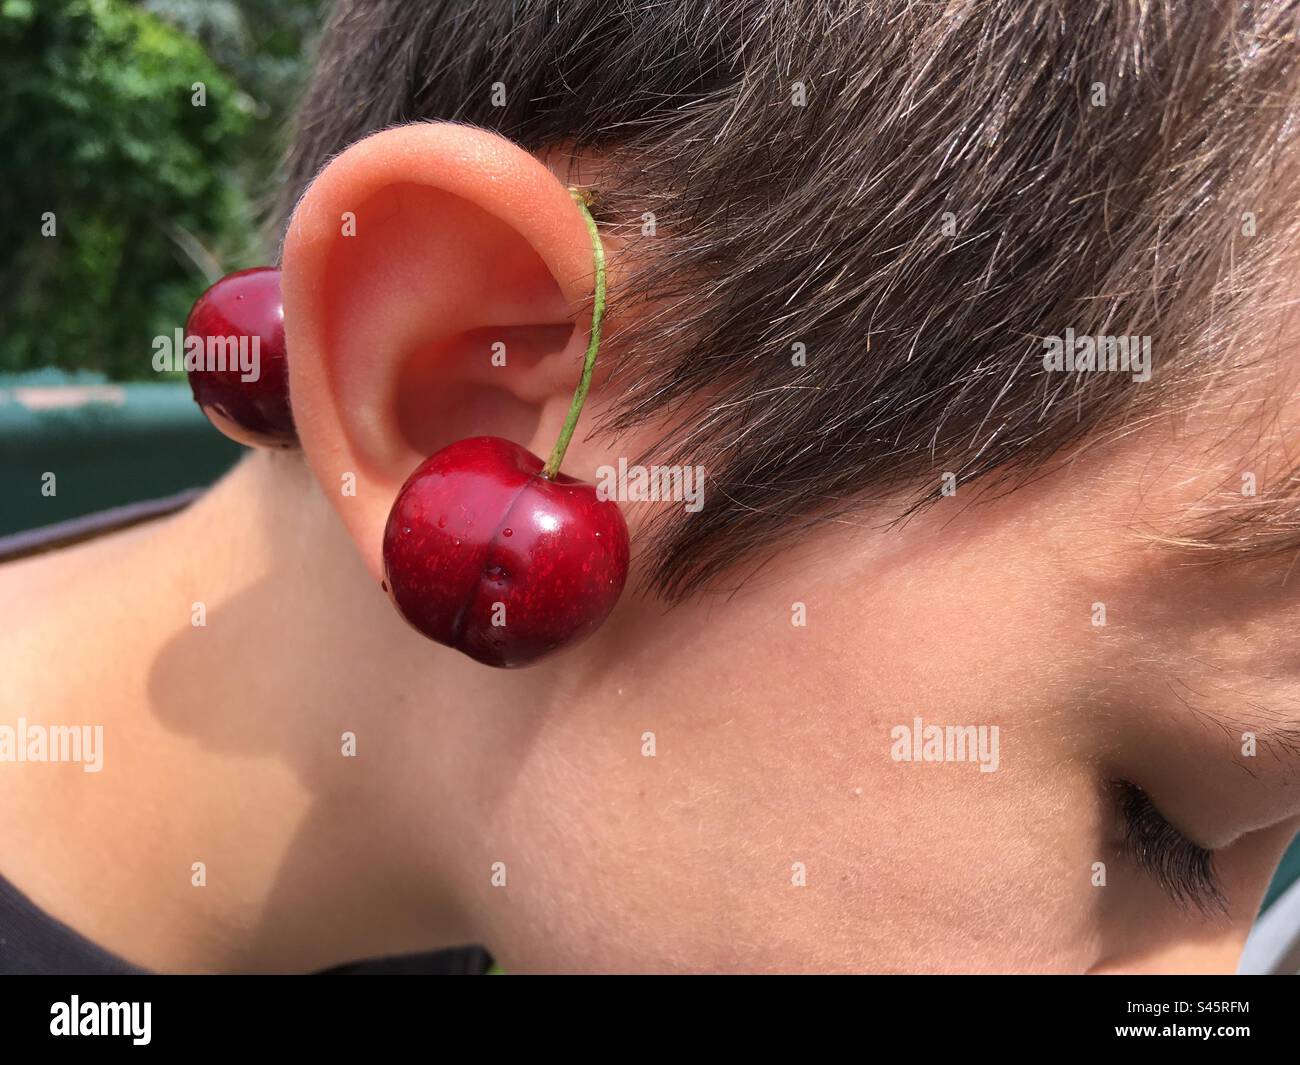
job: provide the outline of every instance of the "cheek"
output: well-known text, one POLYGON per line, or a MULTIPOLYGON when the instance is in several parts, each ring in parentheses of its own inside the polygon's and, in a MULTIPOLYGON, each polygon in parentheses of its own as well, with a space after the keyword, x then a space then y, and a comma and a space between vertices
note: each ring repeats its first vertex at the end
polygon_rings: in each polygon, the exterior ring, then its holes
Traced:
POLYGON ((1101 891, 1092 885, 1100 818, 1096 783, 1059 738, 1050 711, 1027 696, 1014 700, 999 681, 983 685, 951 654, 941 668, 928 657, 881 656, 875 677, 848 682, 824 655, 817 670, 758 668, 758 663, 791 662, 786 633, 738 616, 722 626, 745 654, 707 655, 693 649, 717 646, 719 616, 679 618, 671 645, 648 639, 644 652, 620 663, 619 680, 588 702, 545 716, 492 819, 494 852, 511 855, 506 889, 476 891, 476 917, 507 970, 690 971, 1082 971, 1096 960, 1094 927, 1101 891), (894 758, 896 726, 912 726, 919 713, 928 724, 999 725, 999 769, 981 773, 978 762, 907 762, 894 758))

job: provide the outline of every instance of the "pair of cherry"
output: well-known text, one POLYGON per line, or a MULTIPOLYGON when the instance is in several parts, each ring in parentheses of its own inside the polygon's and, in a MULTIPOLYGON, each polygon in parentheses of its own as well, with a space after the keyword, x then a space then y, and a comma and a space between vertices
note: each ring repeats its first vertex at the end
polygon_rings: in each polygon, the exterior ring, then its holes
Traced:
MULTIPOLYGON (((384 584, 395 607, 416 630, 483 663, 503 667, 525 665, 592 633, 612 611, 626 581, 629 553, 627 526, 616 503, 599 499, 594 487, 558 472, 587 392, 599 342, 604 300, 604 260, 599 238, 583 202, 579 200, 593 240, 596 266, 596 297, 587 357, 569 415, 548 463, 512 441, 492 436, 459 440, 424 460, 404 483, 392 506, 383 537, 384 584)), ((214 284, 197 300, 186 323, 186 338, 197 337, 206 346, 209 338, 255 338, 260 352, 260 377, 246 381, 239 368, 190 370, 193 396, 215 426, 241 443, 287 448, 297 443, 289 399, 279 270, 259 267, 229 275, 214 284)))

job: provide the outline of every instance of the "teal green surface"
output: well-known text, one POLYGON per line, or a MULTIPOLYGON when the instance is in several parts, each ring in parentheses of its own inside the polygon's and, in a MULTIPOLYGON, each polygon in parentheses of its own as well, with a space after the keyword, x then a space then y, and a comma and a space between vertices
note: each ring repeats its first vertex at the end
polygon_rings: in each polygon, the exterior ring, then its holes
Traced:
POLYGON ((102 375, 45 370, 22 375, 0 375, 0 536, 37 528, 124 504, 168 496, 184 489, 208 485, 233 465, 245 450, 215 430, 195 404, 184 380, 110 385, 102 375), (48 407, 50 400, 66 389, 85 389, 84 399, 72 405, 48 407), (41 492, 46 472, 55 474, 55 494, 49 497, 41 492))
POLYGON ((1300 878, 1300 836, 1292 843, 1284 855, 1276 871, 1266 894, 1261 910, 1267 909, 1285 889, 1300 878))

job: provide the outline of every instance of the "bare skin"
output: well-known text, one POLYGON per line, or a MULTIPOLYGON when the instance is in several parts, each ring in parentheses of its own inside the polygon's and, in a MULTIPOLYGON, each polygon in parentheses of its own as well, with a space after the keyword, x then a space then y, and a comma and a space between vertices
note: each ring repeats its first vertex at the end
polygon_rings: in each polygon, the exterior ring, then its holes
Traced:
MULTIPOLYGON (((630 595, 588 643, 523 672, 491 671, 411 633, 378 589, 378 534, 396 486, 438 435, 505 434, 544 455, 563 415, 581 353, 583 229, 560 180, 548 186, 518 150, 472 130, 424 126, 335 161, 307 197, 286 250, 285 281, 295 408, 306 456, 255 453, 185 513, 73 549, 0 567, 0 661, 6 678, 0 720, 104 725, 104 768, 0 763, 0 872, 77 930, 142 966, 181 971, 306 970, 371 955, 483 941, 511 971, 1231 971, 1271 871, 1300 818, 1294 757, 1260 730, 1260 755, 1243 757, 1241 733, 1261 715, 1271 729, 1300 721, 1300 662, 1291 646, 1300 610, 1289 558, 1215 570, 1195 567, 1151 538, 1295 434, 1294 410, 1219 448, 1208 444, 1214 411, 1168 419, 1107 447, 1087 449, 1037 483, 979 506, 965 489, 899 530, 873 509, 793 544, 732 594, 704 594, 671 611, 649 595, 630 595), (1221 918, 1183 911, 1122 854, 1109 780, 1137 782, 1186 836, 1212 848, 1230 912, 1221 918), (999 726, 999 768, 895 761, 890 731, 919 717, 928 723, 999 726), (518 330, 520 360, 499 380, 444 355, 476 327, 464 307, 518 330), (427 299, 429 234, 398 238, 419 224, 457 233, 468 258, 446 300, 427 299), (324 224, 348 204, 381 206, 395 226, 360 224, 378 243, 335 252, 324 224), (475 260, 500 254, 520 267, 492 298, 473 290, 475 260), (381 254, 402 284, 355 294, 367 256, 381 254), (499 195, 510 207, 446 199, 451 188, 499 195), (357 473, 357 496, 339 492, 344 471, 357 473)), ((588 437, 580 426, 565 471, 582 477, 638 447, 588 437)), ((585 427, 613 397, 597 386, 585 427)), ((1293 394, 1271 379, 1254 386, 1266 398, 1293 394)), ((634 547, 646 504, 629 507, 634 547)))

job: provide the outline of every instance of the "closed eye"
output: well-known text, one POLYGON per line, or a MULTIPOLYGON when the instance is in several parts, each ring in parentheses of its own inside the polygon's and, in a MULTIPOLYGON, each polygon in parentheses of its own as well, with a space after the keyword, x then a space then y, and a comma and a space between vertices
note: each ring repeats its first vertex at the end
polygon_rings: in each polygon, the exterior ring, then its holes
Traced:
POLYGON ((1227 911, 1227 903, 1214 868, 1214 853, 1190 841, 1169 823, 1142 789, 1131 782, 1118 780, 1113 782, 1118 808, 1124 823, 1123 851, 1140 868, 1149 874, 1176 903, 1185 909, 1196 909, 1207 915, 1224 915, 1227 911))

